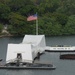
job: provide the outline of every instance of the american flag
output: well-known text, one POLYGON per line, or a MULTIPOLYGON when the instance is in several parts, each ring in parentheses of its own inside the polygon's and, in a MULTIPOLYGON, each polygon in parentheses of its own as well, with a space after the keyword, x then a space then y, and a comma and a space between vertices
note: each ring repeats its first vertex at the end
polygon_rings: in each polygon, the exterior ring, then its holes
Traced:
POLYGON ((27 21, 30 21, 37 20, 37 14, 36 14, 29 16, 27 19, 27 21))

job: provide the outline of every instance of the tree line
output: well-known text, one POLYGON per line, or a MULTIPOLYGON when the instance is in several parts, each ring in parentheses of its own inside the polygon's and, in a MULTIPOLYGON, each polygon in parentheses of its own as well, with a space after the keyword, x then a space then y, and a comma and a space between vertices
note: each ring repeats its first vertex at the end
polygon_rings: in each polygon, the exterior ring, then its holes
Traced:
POLYGON ((0 0, 0 33, 1 31, 3 27, 3 26, 7 24, 8 26, 8 31, 13 35, 17 35, 21 36, 27 34, 33 34, 37 33, 34 31, 36 30, 35 27, 36 29, 35 23, 36 25, 35 21, 28 22, 27 19, 28 16, 31 15, 35 14, 37 11, 38 15, 38 22, 39 28, 38 26, 39 30, 39 34, 45 34, 46 36, 59 35, 75 35, 75 0, 0 0))

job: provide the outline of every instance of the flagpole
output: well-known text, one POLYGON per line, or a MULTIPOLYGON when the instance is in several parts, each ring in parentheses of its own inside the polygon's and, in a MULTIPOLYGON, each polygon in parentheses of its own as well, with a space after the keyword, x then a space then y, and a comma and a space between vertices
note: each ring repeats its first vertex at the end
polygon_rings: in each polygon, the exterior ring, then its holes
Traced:
MULTIPOLYGON (((36 24, 36 35, 38 35, 38 19, 37 17, 36 24)), ((37 16, 37 13, 36 14, 37 16)))

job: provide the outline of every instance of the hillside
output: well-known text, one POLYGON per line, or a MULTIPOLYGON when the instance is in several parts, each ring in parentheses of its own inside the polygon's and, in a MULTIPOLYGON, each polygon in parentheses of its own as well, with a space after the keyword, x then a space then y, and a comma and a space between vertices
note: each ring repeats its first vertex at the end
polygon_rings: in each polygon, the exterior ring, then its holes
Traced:
POLYGON ((38 17, 39 33, 40 34, 45 34, 46 36, 59 35, 75 35, 75 0, 0 0, 0 33, 2 32, 3 26, 7 24, 8 25, 8 29, 7 32, 8 30, 10 34, 15 35, 19 35, 21 36, 25 34, 35 34, 35 21, 28 22, 27 19, 28 16, 31 15, 35 14, 37 11, 38 17))

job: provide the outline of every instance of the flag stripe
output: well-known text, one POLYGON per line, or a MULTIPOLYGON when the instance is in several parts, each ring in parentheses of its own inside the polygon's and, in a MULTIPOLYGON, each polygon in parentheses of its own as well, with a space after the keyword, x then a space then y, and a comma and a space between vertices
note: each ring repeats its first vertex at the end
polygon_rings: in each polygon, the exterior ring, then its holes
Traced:
POLYGON ((27 21, 30 21, 37 20, 37 15, 35 14, 36 15, 32 15, 27 18, 27 21))

